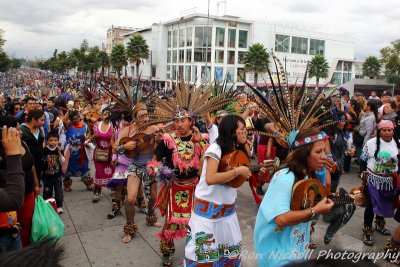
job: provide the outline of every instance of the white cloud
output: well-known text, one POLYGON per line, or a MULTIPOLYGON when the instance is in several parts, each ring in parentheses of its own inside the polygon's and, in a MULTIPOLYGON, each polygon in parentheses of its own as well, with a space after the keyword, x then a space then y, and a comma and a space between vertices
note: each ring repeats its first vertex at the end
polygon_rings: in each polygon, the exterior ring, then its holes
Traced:
MULTIPOLYGON (((50 56, 56 47, 59 51, 69 50, 80 45, 83 39, 88 39, 90 45, 99 45, 106 40, 106 30, 113 25, 136 27, 148 26, 155 22, 166 21, 180 16, 183 11, 197 6, 197 12, 207 13, 207 0, 198 1, 194 0, 171 0, 167 1, 155 0, 127 0, 109 1, 87 0, 44 0, 40 1, 24 0, 13 1, 0 1, 0 27, 6 31, 5 35, 7 42, 4 48, 8 53, 17 57, 50 56)), ((321 32, 325 32, 350 36, 354 38, 356 49, 356 57, 361 58, 371 55, 379 56, 379 50, 394 40, 399 39, 400 17, 398 13, 400 1, 396 0, 346 0, 326 1, 304 0, 228 0, 227 10, 229 14, 252 20, 265 20, 272 23, 283 24, 308 28, 321 32)), ((217 11, 216 5, 218 0, 211 0, 210 13, 215 15, 217 11)), ((224 10, 221 4, 220 11, 224 10)))

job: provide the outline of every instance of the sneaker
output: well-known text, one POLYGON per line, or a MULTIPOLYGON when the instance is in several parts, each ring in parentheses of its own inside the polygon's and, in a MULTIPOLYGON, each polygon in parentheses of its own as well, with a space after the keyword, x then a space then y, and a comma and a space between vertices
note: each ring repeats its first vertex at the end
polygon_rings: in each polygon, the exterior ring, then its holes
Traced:
POLYGON ((58 207, 60 208, 57 208, 57 213, 59 214, 63 214, 64 213, 62 207, 58 207))

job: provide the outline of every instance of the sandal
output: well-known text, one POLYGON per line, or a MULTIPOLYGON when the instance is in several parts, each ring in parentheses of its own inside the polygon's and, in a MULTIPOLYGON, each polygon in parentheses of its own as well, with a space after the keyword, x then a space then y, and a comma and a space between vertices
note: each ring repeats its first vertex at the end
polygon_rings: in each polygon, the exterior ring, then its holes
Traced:
POLYGON ((162 265, 165 266, 172 266, 173 264, 173 263, 169 256, 163 256, 162 259, 162 265))
POLYGON ((154 226, 160 228, 162 225, 156 221, 159 219, 157 218, 156 214, 150 214, 152 215, 147 214, 146 217, 146 221, 148 226, 154 226))
POLYGON ((393 238, 389 239, 388 239, 387 243, 386 243, 384 248, 385 254, 385 260, 389 261, 393 264, 399 266, 400 266, 400 260, 398 260, 398 254, 400 251, 400 244, 397 242, 393 240, 393 238))
POLYGON ((122 240, 125 243, 129 243, 131 240, 135 235, 137 231, 137 225, 134 223, 126 223, 124 226, 124 233, 125 235, 122 240))
POLYGON ((385 227, 386 223, 384 219, 385 218, 377 217, 376 216, 375 223, 375 230, 383 235, 388 236, 390 236, 390 231, 385 227))

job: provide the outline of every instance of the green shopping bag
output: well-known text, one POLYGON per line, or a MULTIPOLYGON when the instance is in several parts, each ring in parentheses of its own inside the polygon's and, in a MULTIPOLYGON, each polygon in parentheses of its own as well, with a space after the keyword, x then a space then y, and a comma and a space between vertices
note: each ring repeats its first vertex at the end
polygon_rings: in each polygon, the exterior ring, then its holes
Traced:
POLYGON ((35 199, 35 205, 32 220, 31 238, 31 242, 34 243, 44 238, 48 237, 52 237, 58 240, 63 237, 64 233, 64 224, 60 217, 55 211, 51 205, 42 198, 39 194, 35 199))

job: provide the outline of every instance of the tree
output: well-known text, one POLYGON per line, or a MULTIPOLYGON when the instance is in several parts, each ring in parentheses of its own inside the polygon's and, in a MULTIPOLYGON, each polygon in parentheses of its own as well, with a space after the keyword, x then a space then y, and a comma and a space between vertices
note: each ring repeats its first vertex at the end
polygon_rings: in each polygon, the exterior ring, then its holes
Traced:
POLYGON ((109 68, 110 66, 110 60, 107 53, 104 51, 100 51, 98 55, 99 60, 100 64, 101 69, 102 68, 101 72, 104 78, 104 70, 105 68, 109 68))
POLYGON ((266 72, 268 67, 269 61, 269 55, 267 52, 266 48, 260 43, 254 43, 254 44, 250 46, 248 51, 244 54, 244 58, 243 58, 245 66, 244 65, 244 70, 247 72, 254 72, 254 82, 255 86, 257 86, 258 78, 258 74, 261 73, 266 72))
POLYGON ((391 42, 391 46, 383 48, 380 52, 382 57, 381 61, 383 64, 385 68, 385 77, 388 83, 394 84, 396 88, 400 88, 400 39, 395 41, 391 42))
POLYGON ((4 72, 8 70, 11 62, 8 56, 5 52, 0 49, 0 72, 4 72))
POLYGON ((17 69, 21 67, 21 60, 16 58, 13 58, 10 62, 10 68, 13 69, 17 69))
POLYGON ((124 45, 122 44, 116 44, 113 48, 111 52, 110 58, 110 62, 111 64, 117 72, 118 73, 118 77, 120 77, 121 73, 121 70, 123 66, 127 66, 128 63, 124 45))
POLYGON ((320 78, 327 78, 328 76, 329 69, 329 65, 327 61, 324 56, 320 54, 316 54, 311 60, 308 67, 309 68, 308 72, 310 78, 315 77, 316 77, 316 88, 320 87, 319 86, 319 82, 320 78))
POLYGON ((127 45, 126 52, 128 58, 130 62, 136 65, 136 77, 139 78, 139 67, 140 65, 144 60, 149 58, 149 47, 147 44, 145 39, 138 33, 134 33, 131 37, 127 45))
POLYGON ((372 56, 368 56, 370 57, 367 57, 362 65, 362 72, 363 76, 366 76, 372 79, 379 77, 380 73, 381 65, 379 61, 376 57, 372 56))

